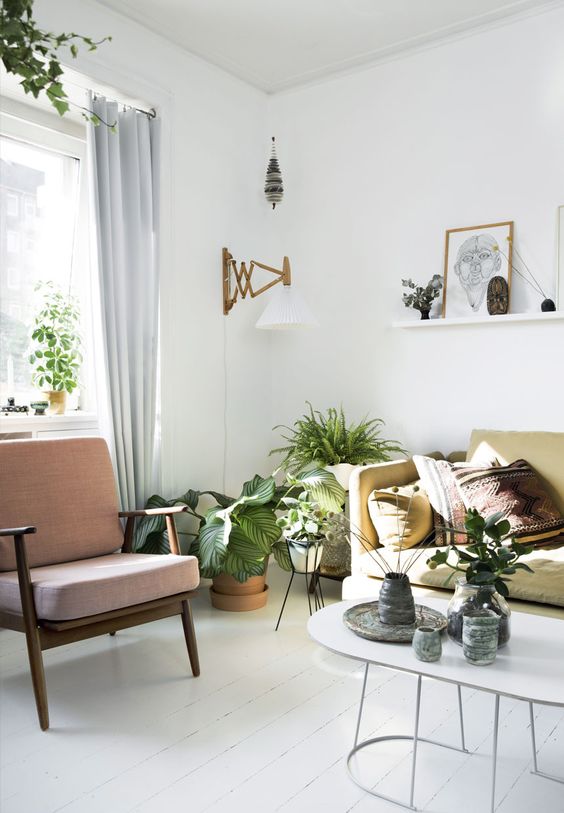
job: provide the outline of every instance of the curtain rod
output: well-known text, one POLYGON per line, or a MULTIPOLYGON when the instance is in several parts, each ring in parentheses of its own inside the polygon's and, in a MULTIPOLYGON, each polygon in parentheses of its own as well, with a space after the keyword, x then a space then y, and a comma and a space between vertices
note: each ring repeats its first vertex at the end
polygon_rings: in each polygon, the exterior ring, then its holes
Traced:
POLYGON ((93 91, 93 99, 96 100, 100 98, 104 98, 108 101, 114 102, 119 106, 123 107, 123 109, 132 109, 147 116, 148 118, 152 119, 156 118, 157 114, 155 109, 151 108, 148 110, 143 109, 130 105, 125 102, 115 99, 107 99, 103 94, 99 94, 93 91))

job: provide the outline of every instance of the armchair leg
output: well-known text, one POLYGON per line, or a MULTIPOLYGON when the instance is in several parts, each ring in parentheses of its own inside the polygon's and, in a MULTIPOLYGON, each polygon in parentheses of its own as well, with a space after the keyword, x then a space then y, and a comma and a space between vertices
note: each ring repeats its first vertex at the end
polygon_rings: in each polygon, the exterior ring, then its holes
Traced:
POLYGON ((32 681, 39 721, 41 729, 45 731, 49 728, 49 716, 47 695, 45 678, 42 654, 39 637, 39 630, 36 628, 28 628, 26 623, 26 638, 32 681))
POLYGON ((190 662, 193 675, 196 677, 200 675, 200 668, 197 644, 190 603, 187 599, 182 602, 182 611, 181 615, 185 638, 190 662))

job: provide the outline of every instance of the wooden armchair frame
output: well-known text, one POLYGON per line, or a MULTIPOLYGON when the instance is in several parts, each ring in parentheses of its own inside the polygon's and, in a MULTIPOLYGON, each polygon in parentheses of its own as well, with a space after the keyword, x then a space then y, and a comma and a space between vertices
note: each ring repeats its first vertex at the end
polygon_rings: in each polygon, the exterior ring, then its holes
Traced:
MULTIPOLYGON (((114 635, 116 631, 180 614, 192 672, 195 678, 201 673, 190 601, 196 591, 189 591, 95 615, 64 621, 53 621, 37 618, 31 576, 26 550, 25 536, 36 532, 36 527, 28 526, 18 528, 0 529, 0 536, 13 536, 22 609, 21 615, 0 610, 0 627, 25 633, 36 705, 41 729, 46 730, 49 726, 49 712, 42 652, 51 648, 105 634, 114 635)), ((126 518, 126 523, 122 553, 132 553, 135 518, 153 515, 165 515, 171 553, 180 555, 177 531, 173 515, 185 511, 186 506, 174 506, 165 508, 147 509, 119 513, 120 518, 126 518)))

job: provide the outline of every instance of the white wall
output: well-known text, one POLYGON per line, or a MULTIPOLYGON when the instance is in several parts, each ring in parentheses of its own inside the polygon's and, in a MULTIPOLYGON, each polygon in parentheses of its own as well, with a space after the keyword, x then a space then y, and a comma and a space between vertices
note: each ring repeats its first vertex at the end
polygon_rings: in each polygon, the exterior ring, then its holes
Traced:
MULTIPOLYGON (((308 334, 273 336, 272 399, 274 422, 290 422, 301 413, 306 397, 321 409, 341 402, 352 418, 368 413, 386 419, 388 435, 402 440, 412 450, 464 448, 472 427, 564 430, 564 323, 475 326, 408 331, 390 328, 394 318, 415 318, 401 304, 401 277, 411 277, 422 282, 443 271, 444 230, 448 228, 514 219, 517 246, 546 289, 555 294, 555 208, 564 201, 564 9, 560 8, 311 87, 276 96, 270 100, 270 128, 277 136, 287 195, 276 216, 279 248, 293 260, 294 277, 322 322, 321 329, 308 334)), ((513 309, 539 309, 518 279, 513 286, 513 309)))
POLYGON ((271 420, 269 405, 269 336, 253 329, 262 303, 244 302, 225 320, 222 312, 220 263, 222 246, 227 245, 236 257, 253 254, 270 259, 268 235, 270 212, 261 191, 268 152, 265 130, 266 96, 101 5, 83 0, 41 0, 35 5, 38 22, 51 30, 77 30, 96 38, 111 34, 114 40, 71 65, 96 79, 157 107, 163 123, 162 403, 164 491, 171 496, 191 488, 223 489, 224 423, 224 346, 227 351, 227 491, 235 492, 243 479, 270 466, 265 459, 269 447, 271 420))

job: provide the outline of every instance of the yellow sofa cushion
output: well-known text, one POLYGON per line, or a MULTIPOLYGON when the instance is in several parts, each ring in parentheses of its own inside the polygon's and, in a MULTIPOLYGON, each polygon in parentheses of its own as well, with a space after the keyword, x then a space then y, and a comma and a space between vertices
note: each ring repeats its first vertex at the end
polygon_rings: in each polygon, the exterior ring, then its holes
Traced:
POLYGON ((378 535, 379 544, 393 551, 410 548, 422 542, 433 531, 433 518, 432 509, 427 495, 419 491, 414 493, 413 486, 397 487, 397 493, 391 488, 376 490, 372 491, 368 500, 368 506, 370 517, 378 535))

